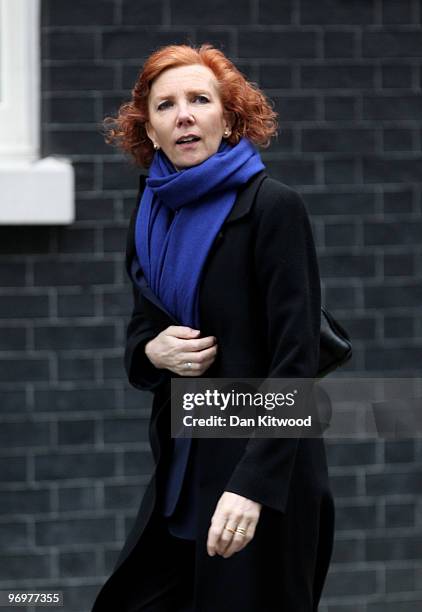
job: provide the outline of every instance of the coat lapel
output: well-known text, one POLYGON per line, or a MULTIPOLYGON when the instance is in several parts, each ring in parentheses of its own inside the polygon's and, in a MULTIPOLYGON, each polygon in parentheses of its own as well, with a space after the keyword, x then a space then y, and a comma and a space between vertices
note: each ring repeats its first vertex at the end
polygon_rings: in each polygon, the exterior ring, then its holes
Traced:
POLYGON ((262 182, 267 177, 266 172, 262 170, 251 178, 239 191, 236 201, 229 215, 225 221, 224 225, 239 219, 248 213, 254 201, 257 192, 262 182))

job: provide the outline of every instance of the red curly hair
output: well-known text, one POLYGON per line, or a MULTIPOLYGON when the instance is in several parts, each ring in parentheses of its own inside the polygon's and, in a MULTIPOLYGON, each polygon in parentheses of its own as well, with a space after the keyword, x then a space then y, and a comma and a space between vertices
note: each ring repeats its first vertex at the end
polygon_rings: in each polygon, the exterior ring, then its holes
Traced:
POLYGON ((132 156, 137 164, 146 168, 150 166, 154 153, 153 145, 146 132, 145 124, 148 120, 148 99, 153 81, 164 71, 171 68, 196 64, 201 64, 211 69, 216 78, 223 107, 234 119, 231 134, 227 140, 234 146, 244 136, 257 146, 268 147, 271 139, 277 132, 277 115, 273 110, 270 102, 256 84, 249 82, 223 53, 209 44, 204 44, 197 48, 187 45, 168 45, 157 50, 147 59, 135 83, 130 101, 122 104, 116 117, 105 117, 103 124, 107 143, 116 145, 122 150, 132 156))

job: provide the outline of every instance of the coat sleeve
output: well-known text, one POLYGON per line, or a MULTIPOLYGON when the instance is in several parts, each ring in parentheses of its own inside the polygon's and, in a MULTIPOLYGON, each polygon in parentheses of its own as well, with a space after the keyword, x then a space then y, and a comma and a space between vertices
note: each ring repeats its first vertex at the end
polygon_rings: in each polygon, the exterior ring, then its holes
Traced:
MULTIPOLYGON (((141 390, 153 391, 168 378, 169 372, 155 367, 145 354, 145 347, 147 343, 162 331, 146 316, 143 298, 136 284, 133 280, 131 272, 133 259, 136 255, 134 243, 134 235, 137 212, 137 206, 133 212, 129 223, 126 250, 126 270, 132 284, 133 300, 133 309, 126 333, 126 341, 124 357, 125 368, 130 384, 141 390)), ((144 177, 141 177, 141 186, 137 199, 138 203, 144 183, 144 177)))
MULTIPOLYGON (((266 195, 259 193, 254 211, 256 218, 256 241, 255 260, 259 297, 262 301, 266 319, 266 327, 270 360, 268 378, 314 378, 318 372, 320 328, 320 280, 316 253, 310 224, 302 198, 297 192, 271 179, 264 182, 266 195)), ((299 442, 299 438, 250 438, 240 459, 226 487, 227 491, 233 492, 283 512, 286 508, 290 481, 299 442)))
POLYGON ((161 330, 156 328, 145 316, 141 294, 133 283, 133 287, 134 305, 130 321, 127 328, 124 361, 126 371, 130 384, 141 390, 153 391, 161 384, 165 381, 168 375, 168 371, 156 368, 150 361, 145 353, 145 347, 149 340, 153 339, 161 330))

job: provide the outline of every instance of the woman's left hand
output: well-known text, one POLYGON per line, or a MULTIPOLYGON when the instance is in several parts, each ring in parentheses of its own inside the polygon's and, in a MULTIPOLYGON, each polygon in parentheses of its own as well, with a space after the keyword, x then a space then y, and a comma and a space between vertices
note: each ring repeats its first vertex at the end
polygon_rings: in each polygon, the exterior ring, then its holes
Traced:
POLYGON ((215 511, 211 520, 211 525, 208 533, 207 548, 208 554, 213 557, 216 553, 226 558, 241 550, 251 541, 254 536, 256 526, 259 520, 262 504, 259 503, 234 493, 225 491, 220 498, 217 504, 215 511), (236 528, 243 528, 245 531, 243 536, 241 533, 232 533, 229 529, 236 530, 236 528))

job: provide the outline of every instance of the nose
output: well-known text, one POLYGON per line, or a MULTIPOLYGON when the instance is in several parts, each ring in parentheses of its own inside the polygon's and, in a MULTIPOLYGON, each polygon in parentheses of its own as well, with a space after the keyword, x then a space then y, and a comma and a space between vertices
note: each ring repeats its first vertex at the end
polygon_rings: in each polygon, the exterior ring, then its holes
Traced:
POLYGON ((178 126, 186 124, 190 124, 194 123, 195 120, 186 103, 181 103, 178 108, 177 123, 178 126))

